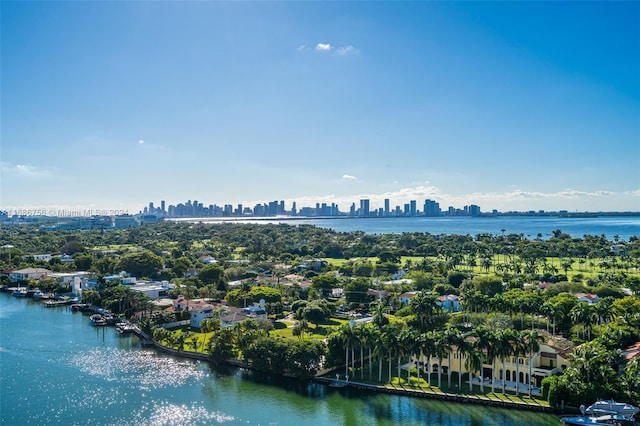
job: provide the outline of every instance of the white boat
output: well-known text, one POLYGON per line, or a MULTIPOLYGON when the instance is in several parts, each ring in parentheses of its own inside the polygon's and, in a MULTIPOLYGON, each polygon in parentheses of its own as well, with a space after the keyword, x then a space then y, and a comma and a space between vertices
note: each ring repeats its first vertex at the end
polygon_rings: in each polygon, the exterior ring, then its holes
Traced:
POLYGON ((606 415, 615 415, 629 418, 633 418, 640 410, 640 408, 634 406, 626 403, 619 403, 612 400, 599 400, 584 410, 586 414, 595 416, 606 415))
POLYGON ((98 314, 94 314, 90 316, 90 319, 92 323, 92 325, 97 326, 105 326, 107 325, 107 321, 102 315, 98 314))
POLYGON ((25 287, 19 287, 13 291, 12 294, 15 297, 26 297, 27 295, 27 288, 25 287))
POLYGON ((640 410, 639 408, 629 404, 616 402, 612 400, 599 400, 585 409, 584 404, 580 408, 582 416, 568 417, 562 418, 563 424, 570 425, 633 425, 637 424, 633 418, 640 410))
POLYGON ((51 298, 53 296, 49 293, 45 293, 40 291, 38 291, 33 294, 33 298, 37 300, 47 300, 51 298))

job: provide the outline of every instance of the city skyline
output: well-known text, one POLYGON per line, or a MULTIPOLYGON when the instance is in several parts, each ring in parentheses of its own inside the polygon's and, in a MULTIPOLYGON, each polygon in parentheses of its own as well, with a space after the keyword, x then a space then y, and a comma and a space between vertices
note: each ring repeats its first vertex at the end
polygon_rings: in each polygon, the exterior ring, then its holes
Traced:
POLYGON ((0 210, 43 209, 138 211, 144 208, 143 199, 170 200, 200 199, 250 205, 276 199, 306 205, 335 202, 344 209, 363 198, 382 208, 386 198, 402 206, 411 200, 437 199, 443 207, 478 204, 486 211, 640 211, 640 2, 317 2, 4 2, 0 28, 2 44, 0 210))
POLYGON ((478 216, 482 213, 480 206, 473 204, 460 207, 448 206, 444 210, 436 200, 425 199, 422 207, 418 208, 417 200, 411 200, 407 203, 401 204, 391 204, 391 199, 383 199, 383 206, 371 205, 370 199, 361 199, 345 208, 336 203, 316 202, 313 206, 299 205, 296 201, 292 201, 288 207, 284 200, 277 200, 249 205, 240 203, 235 205, 227 203, 221 205, 202 202, 196 199, 192 200, 189 199, 182 203, 175 204, 167 204, 165 200, 161 200, 159 206, 152 201, 142 210, 136 213, 140 215, 152 215, 171 218, 182 217, 232 217, 253 216, 257 217, 278 216, 303 216, 307 217, 321 216, 383 217, 406 216, 428 216, 455 215, 478 216))

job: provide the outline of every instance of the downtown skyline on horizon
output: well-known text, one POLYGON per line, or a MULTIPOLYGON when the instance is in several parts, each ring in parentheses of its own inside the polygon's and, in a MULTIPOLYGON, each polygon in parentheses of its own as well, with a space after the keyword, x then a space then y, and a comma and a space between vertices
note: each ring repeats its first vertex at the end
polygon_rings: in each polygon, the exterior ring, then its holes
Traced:
POLYGON ((382 207, 386 198, 403 207, 412 200, 436 200, 445 208, 477 204, 485 211, 640 211, 640 2, 53 2, 3 2, 0 20, 2 83, 0 186, 0 211, 142 211, 146 204, 139 200, 165 200, 175 204, 190 198, 251 207, 270 199, 304 206, 335 203, 343 210, 368 198, 372 209, 382 207))

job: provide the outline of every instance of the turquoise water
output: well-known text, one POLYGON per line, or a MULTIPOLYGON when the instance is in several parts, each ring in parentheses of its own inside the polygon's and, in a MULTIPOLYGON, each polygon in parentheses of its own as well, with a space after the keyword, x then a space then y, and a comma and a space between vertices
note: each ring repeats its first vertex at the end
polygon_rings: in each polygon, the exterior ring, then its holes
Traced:
POLYGON ((93 328, 87 317, 64 308, 46 308, 30 299, 16 298, 4 293, 0 295, 0 423, 8 425, 206 425, 453 425, 560 425, 556 416, 524 411, 491 408, 477 405, 452 403, 343 389, 332 389, 323 385, 302 383, 233 368, 215 368, 205 363, 169 357, 141 347, 136 337, 121 337, 111 328, 93 328))
MULTIPOLYGON (((572 218, 521 216, 500 216, 496 217, 405 217, 391 218, 351 218, 313 219, 270 219, 258 220, 254 219, 238 220, 244 223, 285 223, 293 225, 308 224, 320 227, 333 229, 339 232, 361 231, 371 234, 378 234, 412 232, 428 232, 432 234, 468 234, 473 236, 483 233, 495 235, 501 235, 503 228, 506 234, 521 234, 530 239, 536 238, 539 233, 543 239, 549 238, 554 230, 559 229, 573 237, 579 238, 585 235, 604 235, 611 240, 617 235, 621 240, 628 241, 631 236, 640 236, 640 216, 607 216, 587 218, 572 218)), ((193 221, 216 222, 220 219, 189 219, 193 221)))

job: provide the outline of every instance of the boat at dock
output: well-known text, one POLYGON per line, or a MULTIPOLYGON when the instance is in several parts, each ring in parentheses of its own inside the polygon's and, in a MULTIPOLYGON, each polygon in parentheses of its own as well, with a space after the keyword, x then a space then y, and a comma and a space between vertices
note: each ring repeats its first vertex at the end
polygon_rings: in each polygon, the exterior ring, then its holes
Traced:
POLYGON ((94 314, 89 317, 93 326, 106 326, 108 323, 107 319, 102 315, 100 314, 94 314))
POLYGON ((12 296, 17 297, 27 297, 27 288, 25 287, 18 287, 12 292, 12 296))
POLYGON ((122 335, 127 334, 134 332, 136 328, 134 324, 129 323, 125 322, 121 322, 123 323, 116 323, 115 327, 117 332, 122 335))
POLYGON ((54 295, 51 293, 47 293, 40 291, 36 291, 33 295, 33 299, 38 300, 48 300, 54 298, 54 295))
POLYGON ((620 426, 625 425, 637 425, 634 416, 640 412, 640 408, 634 406, 626 403, 619 403, 612 400, 599 400, 585 409, 584 405, 580 407, 582 416, 567 417, 561 418, 564 425, 616 425, 620 426))
POLYGON ((54 300, 56 299, 49 299, 44 302, 44 306, 47 307, 51 307, 64 306, 69 304, 68 300, 64 299, 54 300))

